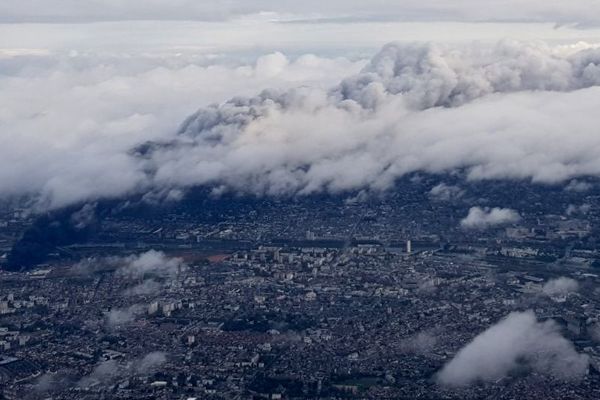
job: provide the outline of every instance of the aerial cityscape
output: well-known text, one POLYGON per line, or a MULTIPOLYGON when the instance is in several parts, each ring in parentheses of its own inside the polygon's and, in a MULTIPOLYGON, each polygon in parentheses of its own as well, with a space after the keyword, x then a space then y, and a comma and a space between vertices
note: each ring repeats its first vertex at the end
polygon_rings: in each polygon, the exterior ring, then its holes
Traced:
POLYGON ((402 189, 379 199, 321 197, 281 200, 226 198, 215 199, 200 192, 172 205, 132 205, 128 207, 97 204, 52 223, 79 224, 87 212, 86 223, 96 227, 83 243, 58 244, 43 262, 26 271, 11 268, 13 252, 34 223, 20 209, 5 210, 2 226, 5 271, 0 276, 2 288, 1 374, 6 398, 417 398, 524 398, 572 398, 592 398, 600 393, 599 253, 596 248, 599 232, 594 226, 600 213, 598 182, 571 181, 566 188, 508 184, 444 183, 434 176, 416 175, 402 182, 402 189), (502 209, 485 206, 491 198, 511 207, 502 209), (503 330, 511 328, 512 341, 503 343, 503 330))
POLYGON ((233 0, 212 2, 147 0, 4 0, 0 10, 0 400, 219 399, 259 400, 344 399, 600 399, 600 86, 600 6, 595 0, 541 1, 461 0, 443 5, 438 1, 341 1, 233 0))

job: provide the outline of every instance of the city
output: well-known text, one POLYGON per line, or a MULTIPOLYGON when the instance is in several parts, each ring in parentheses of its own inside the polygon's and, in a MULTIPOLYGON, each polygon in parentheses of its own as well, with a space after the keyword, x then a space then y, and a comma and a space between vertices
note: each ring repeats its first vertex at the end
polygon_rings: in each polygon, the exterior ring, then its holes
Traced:
POLYGON ((0 0, 0 400, 597 400, 600 394, 600 0, 0 0))
MULTIPOLYGON (((421 175, 406 179, 402 190, 386 196, 359 199, 355 196, 280 200, 206 197, 200 207, 201 192, 179 203, 146 207, 153 212, 145 215, 142 204, 95 222, 100 227, 84 242, 56 247, 44 263, 22 272, 1 272, 0 376, 5 399, 165 398, 266 398, 438 398, 442 399, 513 398, 527 392, 526 398, 593 398, 600 393, 600 337, 596 232, 591 228, 600 210, 596 186, 582 181, 554 187, 512 184, 513 192, 503 196, 501 185, 439 182, 439 178, 421 175), (490 378, 468 374, 455 382, 445 382, 444 368, 472 339, 509 316, 533 312, 539 324, 552 320, 552 333, 573 343, 574 365, 555 354, 539 369, 526 352, 518 355, 518 366, 490 378), (519 218, 470 226, 465 221, 473 200, 488 196, 518 211, 519 218), (556 371, 580 369, 575 376, 564 376, 556 371)), ((2 233, 8 250, 15 231, 33 225, 28 215, 13 210, 4 221, 2 233)))

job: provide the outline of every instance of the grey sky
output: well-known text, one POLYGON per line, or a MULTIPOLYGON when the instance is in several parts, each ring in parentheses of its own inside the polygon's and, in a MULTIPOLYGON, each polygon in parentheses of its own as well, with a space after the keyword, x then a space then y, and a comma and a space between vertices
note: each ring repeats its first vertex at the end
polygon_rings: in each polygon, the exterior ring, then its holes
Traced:
POLYGON ((231 54, 257 56, 274 51, 281 51, 293 56, 310 53, 358 58, 368 57, 389 41, 465 42, 474 40, 492 42, 504 39, 525 40, 539 40, 564 43, 578 41, 595 42, 600 35, 600 0, 486 0, 403 0, 399 1, 379 0, 364 1, 355 0, 303 1, 281 0, 85 0, 2 0, 0 4, 0 52, 18 49, 53 51, 150 52, 160 51, 231 54))
POLYGON ((330 19, 337 18, 348 20, 369 20, 392 19, 407 21, 495 21, 499 20, 571 23, 597 23, 600 19, 600 2, 593 0, 490 0, 486 1, 472 0, 402 0, 398 1, 380 0, 330 0, 326 1, 310 0, 220 0, 216 1, 178 0, 88 0, 84 2, 76 0, 3 0, 0 4, 0 19, 6 22, 63 22, 141 20, 198 20, 207 21, 222 20, 260 12, 275 12, 286 18, 330 19))
POLYGON ((293 56, 311 53, 327 56, 339 56, 347 58, 368 58, 375 53, 384 45, 392 41, 415 42, 469 42, 473 41, 493 43, 506 39, 525 41, 541 40, 549 43, 568 44, 583 41, 594 43, 600 36, 600 29, 578 29, 566 26, 558 29, 551 23, 507 23, 429 22, 373 22, 339 23, 331 22, 315 24, 304 22, 294 24, 277 22, 256 15, 245 19, 217 22, 167 21, 147 21, 64 24, 0 24, 0 55, 4 52, 67 52, 74 50, 81 52, 119 53, 135 54, 146 53, 177 54, 181 53, 206 54, 230 54, 236 57, 257 57, 277 50, 293 56))

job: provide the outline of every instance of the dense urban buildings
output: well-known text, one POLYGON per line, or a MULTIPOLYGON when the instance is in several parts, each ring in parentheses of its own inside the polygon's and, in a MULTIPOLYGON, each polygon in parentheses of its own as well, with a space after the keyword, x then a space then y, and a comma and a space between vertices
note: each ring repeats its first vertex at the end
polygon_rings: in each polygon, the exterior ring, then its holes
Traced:
POLYGON ((0 386, 5 399, 213 399, 392 398, 465 399, 500 398, 593 399, 600 395, 599 259, 595 226, 600 209, 594 180, 581 192, 565 186, 505 184, 471 183, 416 174, 404 181, 397 191, 381 196, 326 196, 275 200, 232 197, 214 198, 199 190, 180 202, 146 205, 145 201, 89 205, 44 217, 94 226, 93 232, 67 244, 55 244, 44 261, 18 271, 8 266, 12 248, 36 224, 33 217, 13 205, 6 206, 1 229, 5 270, 0 275, 0 386))

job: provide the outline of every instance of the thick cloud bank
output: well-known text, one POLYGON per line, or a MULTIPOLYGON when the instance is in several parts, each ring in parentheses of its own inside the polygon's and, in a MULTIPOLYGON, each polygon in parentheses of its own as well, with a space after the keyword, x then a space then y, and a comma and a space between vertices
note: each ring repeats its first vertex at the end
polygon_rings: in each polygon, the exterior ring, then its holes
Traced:
POLYGON ((439 46, 432 44, 389 44, 361 70, 335 85, 342 73, 356 70, 357 64, 342 60, 324 60, 310 55, 291 61, 281 54, 273 54, 248 67, 163 67, 156 69, 136 66, 127 77, 109 78, 117 71, 94 68, 91 86, 84 82, 62 93, 65 79, 73 79, 66 71, 35 80, 37 72, 26 69, 1 82, 9 95, 1 133, 9 145, 0 148, 0 195, 38 194, 42 207, 59 207, 70 203, 150 191, 178 194, 180 189, 197 185, 213 186, 218 193, 224 190, 262 195, 300 195, 326 191, 332 193, 357 190, 380 191, 391 188, 399 177, 417 171, 436 173, 462 171, 468 179, 528 179, 537 182, 556 183, 587 175, 600 175, 600 136, 595 133, 600 121, 600 50, 590 45, 551 47, 546 45, 505 42, 494 45, 439 46), (240 97, 201 109, 187 119, 177 134, 168 128, 197 95, 200 102, 236 91, 246 95, 257 87, 276 87, 253 97, 240 97), (49 93, 61 93, 57 99, 38 95, 29 85, 49 93), (203 84, 186 89, 199 78, 203 84), (224 84, 226 91, 214 89, 224 84), (160 107, 163 100, 171 107, 160 107))
POLYGON ((571 343, 560 335, 558 326, 552 321, 538 322, 532 311, 513 313, 475 338, 472 342, 458 352, 454 358, 442 369, 438 376, 438 381, 442 384, 454 386, 463 386, 479 381, 494 381, 516 372, 533 370, 541 374, 546 374, 559 379, 569 380, 581 378, 586 372, 588 364, 587 356, 578 354, 571 343))
POLYGON ((237 98, 223 104, 201 109, 186 121, 177 140, 145 154, 155 184, 183 186, 197 184, 221 185, 239 191, 274 195, 362 189, 380 190, 389 188, 402 175, 420 170, 435 173, 462 169, 470 179, 506 178, 525 178, 543 182, 558 182, 574 176, 600 173, 597 157, 600 140, 593 132, 599 120, 591 108, 597 106, 600 89, 591 87, 600 83, 600 51, 589 49, 575 52, 538 45, 502 43, 494 47, 445 48, 432 45, 410 45, 392 44, 385 47, 361 73, 347 79, 330 91, 305 88, 287 91, 266 91, 254 98, 237 98))
POLYGON ((38 195, 41 208, 55 208, 90 199, 122 196, 133 192, 150 190, 152 184, 139 161, 130 155, 131 149, 148 140, 171 140, 182 120, 201 105, 224 101, 236 95, 253 95, 267 86, 283 90, 300 85, 326 87, 348 75, 358 72, 364 65, 363 61, 352 62, 342 58, 324 58, 306 54, 292 60, 280 53, 268 54, 257 58, 255 62, 245 63, 187 53, 113 54, 79 53, 43 55, 27 52, 4 55, 0 53, 0 144, 0 198, 24 195, 38 195))

